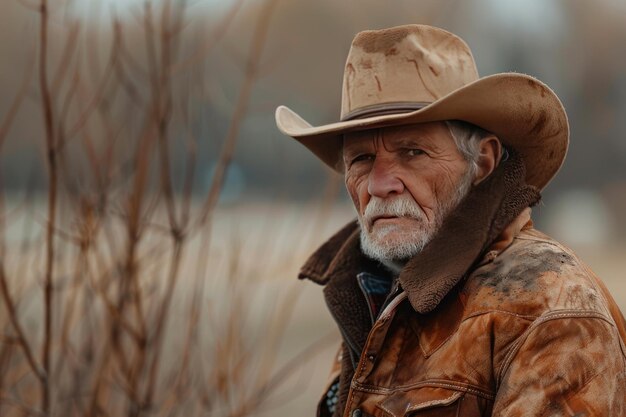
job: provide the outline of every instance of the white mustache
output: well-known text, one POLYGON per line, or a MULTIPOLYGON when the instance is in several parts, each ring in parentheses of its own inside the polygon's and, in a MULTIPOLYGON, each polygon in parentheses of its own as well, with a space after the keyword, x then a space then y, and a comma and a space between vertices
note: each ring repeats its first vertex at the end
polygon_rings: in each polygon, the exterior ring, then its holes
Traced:
POLYGON ((363 221, 369 230, 376 219, 380 217, 408 217, 416 219, 423 219, 424 215, 420 208, 411 197, 405 194, 399 196, 390 200, 376 197, 372 197, 366 207, 363 216, 363 221))

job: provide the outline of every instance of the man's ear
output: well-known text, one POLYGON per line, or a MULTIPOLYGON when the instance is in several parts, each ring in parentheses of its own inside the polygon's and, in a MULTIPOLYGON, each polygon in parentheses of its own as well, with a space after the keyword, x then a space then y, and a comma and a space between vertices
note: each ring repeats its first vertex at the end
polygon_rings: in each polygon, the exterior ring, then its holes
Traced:
POLYGON ((500 162, 502 150, 502 146, 498 138, 495 135, 491 135, 481 139, 479 146, 479 156, 476 162, 477 164, 477 169, 475 179, 474 177, 473 185, 477 185, 490 175, 500 162))

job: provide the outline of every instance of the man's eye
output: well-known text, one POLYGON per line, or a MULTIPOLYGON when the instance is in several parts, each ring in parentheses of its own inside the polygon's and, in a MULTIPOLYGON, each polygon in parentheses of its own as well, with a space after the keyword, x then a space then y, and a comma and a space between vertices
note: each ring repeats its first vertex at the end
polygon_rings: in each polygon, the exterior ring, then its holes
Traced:
POLYGON ((373 160, 374 156, 371 154, 361 154, 356 156, 351 160, 351 164, 353 164, 357 162, 373 160))
POLYGON ((416 156, 421 155, 426 153, 423 150, 419 149, 408 149, 407 151, 407 155, 412 156, 416 156))

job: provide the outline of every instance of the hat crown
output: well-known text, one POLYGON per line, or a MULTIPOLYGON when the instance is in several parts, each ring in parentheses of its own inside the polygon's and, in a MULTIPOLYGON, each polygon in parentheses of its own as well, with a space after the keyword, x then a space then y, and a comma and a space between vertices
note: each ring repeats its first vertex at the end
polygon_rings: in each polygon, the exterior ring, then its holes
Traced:
POLYGON ((478 74, 474 60, 468 45, 456 35, 438 28, 422 25, 407 25, 381 30, 364 31, 357 34, 352 43, 345 67, 342 94, 341 120, 348 120, 374 114, 388 113, 415 110, 435 101, 456 90, 478 79, 478 74))

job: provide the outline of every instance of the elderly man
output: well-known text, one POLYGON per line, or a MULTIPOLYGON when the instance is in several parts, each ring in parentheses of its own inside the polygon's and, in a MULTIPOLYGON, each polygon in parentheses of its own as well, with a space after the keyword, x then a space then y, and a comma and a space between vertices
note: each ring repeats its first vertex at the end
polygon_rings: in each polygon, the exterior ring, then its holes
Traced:
POLYGON ((507 72, 479 79, 469 47, 457 36, 432 26, 410 25, 356 35, 345 66, 341 121, 314 128, 286 107, 278 107, 276 115, 279 130, 303 143, 324 162, 344 174, 346 186, 356 209, 358 221, 348 224, 312 255, 299 276, 323 285, 326 302, 341 331, 343 341, 329 385, 317 410, 320 416, 626 416, 626 322, 602 282, 568 248, 533 228, 529 209, 540 200, 540 192, 562 165, 568 144, 568 121, 562 105, 552 90, 531 76, 507 72))

